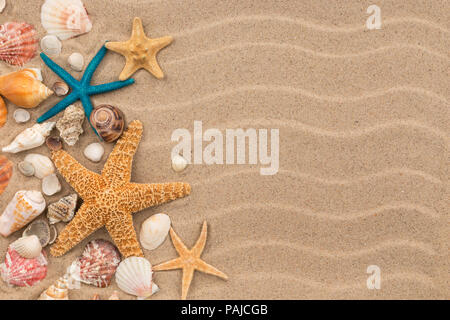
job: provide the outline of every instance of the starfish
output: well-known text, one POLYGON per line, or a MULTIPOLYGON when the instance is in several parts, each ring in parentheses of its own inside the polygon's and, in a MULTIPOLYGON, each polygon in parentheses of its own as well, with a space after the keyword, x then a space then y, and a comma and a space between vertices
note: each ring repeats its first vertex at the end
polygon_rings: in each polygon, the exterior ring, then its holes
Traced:
POLYGON ((205 220, 203 224, 200 236, 193 248, 189 250, 182 242, 181 240, 172 228, 170 230, 170 235, 174 246, 180 257, 153 267, 153 271, 158 271, 179 269, 183 269, 182 288, 182 300, 185 300, 195 271, 196 270, 222 278, 226 280, 229 279, 227 275, 200 259, 202 253, 206 242, 207 234, 207 224, 205 220))
POLYGON ((119 77, 119 80, 124 80, 128 78, 139 69, 144 68, 159 79, 165 77, 156 59, 156 56, 159 51, 170 44, 174 39, 170 36, 153 39, 146 37, 141 19, 137 17, 134 17, 132 35, 128 41, 124 42, 107 42, 106 47, 110 50, 114 51, 122 55, 126 58, 126 63, 124 68, 119 77))
POLYGON ((71 185, 84 201, 74 218, 60 233, 55 244, 51 247, 50 251, 53 256, 61 256, 90 234, 104 226, 124 257, 135 256, 144 256, 137 240, 132 218, 132 213, 188 195, 191 189, 190 184, 177 182, 171 183, 139 184, 130 182, 133 158, 141 138, 143 129, 141 121, 132 121, 117 143, 109 156, 103 169, 101 175, 90 171, 84 167, 65 151, 61 149, 61 143, 53 147, 48 141, 48 145, 52 150, 52 159, 57 169, 67 182, 71 185))
POLYGON ((118 81, 94 86, 90 85, 93 74, 104 57, 107 50, 104 45, 102 47, 91 61, 87 67, 81 81, 76 80, 66 71, 59 66, 43 53, 39 54, 46 65, 71 87, 72 92, 43 115, 36 120, 39 124, 51 118, 75 102, 80 100, 83 106, 87 118, 88 120, 93 109, 93 107, 89 97, 95 95, 112 91, 130 85, 134 83, 134 79, 129 79, 126 81, 118 81))

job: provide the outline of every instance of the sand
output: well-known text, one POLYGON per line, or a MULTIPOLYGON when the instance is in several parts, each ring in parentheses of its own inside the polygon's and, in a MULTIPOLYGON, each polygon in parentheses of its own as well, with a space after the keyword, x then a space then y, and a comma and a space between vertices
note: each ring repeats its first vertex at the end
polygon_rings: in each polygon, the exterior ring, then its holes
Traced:
MULTIPOLYGON (((136 182, 186 181, 193 185, 190 197, 136 214, 134 220, 136 230, 152 214, 163 212, 170 215, 174 228, 189 247, 197 240, 204 219, 209 223, 209 235, 203 259, 228 274, 229 282, 196 272, 189 294, 189 299, 403 299, 408 298, 449 299, 448 213, 449 135, 449 20, 447 1, 377 1, 382 10, 382 29, 370 31, 364 28, 370 1, 331 2, 324 0, 287 1, 250 0, 228 1, 154 1, 84 0, 94 25, 91 33, 63 42, 63 53, 54 60, 67 69, 67 56, 78 51, 89 61, 105 40, 124 41, 130 37, 133 16, 141 16, 148 37, 172 35, 175 43, 159 53, 159 62, 167 78, 158 80, 143 70, 135 73, 136 84, 123 90, 94 97, 93 104, 109 103, 122 109, 128 120, 139 119, 144 123, 144 136, 134 161, 132 180, 136 182), (274 176, 261 176, 258 165, 192 165, 180 174, 170 169, 171 135, 176 128, 187 128, 192 133, 194 120, 202 120, 204 128, 280 128, 280 171, 274 176), (381 290, 369 290, 366 286, 368 265, 378 265, 381 270, 381 290)), ((89 240, 109 237, 104 229, 96 232, 61 258, 49 257, 49 274, 40 284, 30 288, 12 288, 0 283, 0 299, 34 299, 63 273, 89 240)), ((46 34, 39 20, 42 1, 9 0, 0 21, 25 21, 35 25, 41 38, 46 34)), ((31 123, 18 126, 11 117, 15 107, 8 102, 9 120, 0 131, 0 145, 4 146, 61 98, 52 97, 33 110, 31 123)), ((162 290, 151 299, 179 299, 181 291, 181 271, 155 273, 155 281, 162 290)), ((116 80, 124 64, 122 56, 109 51, 95 74, 93 83, 103 83, 116 80)), ((41 189, 37 178, 25 178, 16 169, 11 184, 0 197, 0 213, 19 189, 41 189)), ((105 161, 95 164, 84 158, 82 151, 97 138, 84 122, 85 132, 75 147, 64 147, 87 168, 99 172, 105 161)), ((158 249, 144 253, 154 265, 177 256, 168 238, 158 249)), ((72 299, 89 299, 96 292, 106 299, 117 287, 114 280, 110 288, 100 289, 86 285, 70 293, 72 299)), ((42 68, 45 83, 51 86, 58 78, 36 57, 26 66, 42 68)), ((0 256, 4 257, 8 244, 20 236, 20 230, 7 238, 0 238, 0 256)), ((49 204, 72 191, 64 181, 62 193, 47 198, 49 204)), ((17 165, 29 152, 7 156, 17 165)), ((1 62, 1 74, 18 69, 1 62)), ((49 155, 46 146, 30 151, 49 155)), ((120 291, 121 299, 133 298, 120 291)), ((108 155, 113 145, 105 145, 108 155)))

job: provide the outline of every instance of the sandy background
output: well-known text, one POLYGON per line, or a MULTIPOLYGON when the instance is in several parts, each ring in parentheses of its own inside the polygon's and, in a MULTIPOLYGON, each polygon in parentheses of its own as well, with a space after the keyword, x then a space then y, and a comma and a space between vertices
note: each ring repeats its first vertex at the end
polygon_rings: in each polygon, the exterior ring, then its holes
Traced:
MULTIPOLYGON (((243 0, 180 1, 84 0, 94 26, 87 35, 63 42, 63 52, 55 61, 67 69, 67 57, 73 52, 81 52, 88 62, 106 40, 125 41, 130 37, 133 16, 141 16, 148 37, 174 36, 175 42, 159 54, 159 62, 166 76, 161 82, 143 70, 135 74, 136 84, 125 89, 93 98, 94 105, 109 103, 121 108, 129 121, 139 118, 144 124, 144 136, 135 158, 132 180, 136 182, 186 181, 193 185, 191 197, 135 214, 135 227, 139 230, 141 223, 154 213, 164 212, 170 215, 175 229, 188 246, 194 245, 204 219, 209 222, 209 235, 203 258, 229 275, 229 282, 196 272, 189 294, 190 299, 427 298, 449 299, 448 213, 449 135, 449 10, 447 1, 339 1, 317 0, 293 1, 243 0), (260 176, 258 166, 243 165, 219 166, 194 165, 178 175, 170 168, 171 132, 177 128, 193 129, 193 120, 203 120, 203 128, 280 128, 280 172, 274 176, 260 176), (382 8, 382 30, 365 30, 366 8, 375 3, 382 8), (382 290, 368 290, 366 268, 373 264, 380 266, 382 274, 382 290)), ((109 238, 104 229, 94 233, 62 258, 49 257, 49 274, 43 282, 33 288, 10 288, 0 282, 0 299, 34 299, 66 270, 90 239, 109 238)), ((25 21, 34 25, 42 38, 45 34, 40 22, 40 6, 44 1, 9 0, 0 22, 25 21)), ((0 131, 0 146, 6 145, 61 98, 52 97, 32 111, 32 122, 18 126, 11 117, 15 107, 8 103, 9 121, 0 131)), ((181 290, 181 271, 155 273, 155 280, 162 290, 152 299, 179 299, 181 290)), ((94 76, 93 83, 99 84, 116 80, 124 64, 122 56, 109 52, 94 76)), ((35 178, 25 178, 16 170, 11 183, 0 199, 1 213, 16 191, 24 188, 40 190, 40 181, 35 178)), ((85 122, 85 131, 76 147, 64 147, 89 169, 99 172, 105 163, 93 164, 83 157, 82 150, 97 139, 85 122)), ((161 247, 144 255, 154 264, 177 257, 171 241, 167 239, 161 247)), ((95 292, 105 298, 117 288, 114 281, 110 288, 100 289, 85 285, 71 292, 72 299, 89 299, 95 292)), ((26 66, 43 68, 44 83, 51 86, 58 78, 36 57, 26 66)), ((0 255, 3 259, 8 244, 19 237, 20 230, 6 239, 0 237, 0 255)), ((50 203, 69 193, 69 187, 64 183, 64 191, 46 200, 50 203)), ((17 165, 29 152, 7 156, 17 165)), ((17 69, 0 62, 1 74, 17 69)), ((49 155, 46 146, 30 151, 49 155)), ((120 292, 121 299, 132 297, 120 292)), ((106 145, 106 155, 113 145, 106 145)))

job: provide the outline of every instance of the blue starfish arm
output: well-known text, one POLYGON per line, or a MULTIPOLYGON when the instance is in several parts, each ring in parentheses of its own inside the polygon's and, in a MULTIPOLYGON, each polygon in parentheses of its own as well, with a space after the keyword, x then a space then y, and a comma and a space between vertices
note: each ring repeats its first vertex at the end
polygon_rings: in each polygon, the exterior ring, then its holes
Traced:
POLYGON ((74 79, 71 75, 59 66, 54 62, 46 55, 42 52, 40 55, 41 58, 47 66, 72 88, 74 88, 78 87, 79 83, 78 81, 74 79))
POLYGON ((44 114, 37 119, 37 123, 41 123, 51 118, 75 102, 79 99, 79 95, 75 92, 73 92, 70 94, 58 103, 44 114))
POLYGON ((134 83, 136 81, 135 80, 131 78, 124 81, 118 81, 89 87, 88 90, 88 94, 90 95, 94 95, 102 93, 104 93, 119 89, 130 85, 134 83))
POLYGON ((104 57, 106 53, 107 50, 104 44, 91 61, 87 67, 82 78, 81 83, 84 85, 89 85, 91 81, 93 75, 98 66, 104 57))
POLYGON ((81 95, 80 99, 84 109, 87 119, 90 119, 90 116, 93 110, 93 106, 91 101, 88 95, 81 95))

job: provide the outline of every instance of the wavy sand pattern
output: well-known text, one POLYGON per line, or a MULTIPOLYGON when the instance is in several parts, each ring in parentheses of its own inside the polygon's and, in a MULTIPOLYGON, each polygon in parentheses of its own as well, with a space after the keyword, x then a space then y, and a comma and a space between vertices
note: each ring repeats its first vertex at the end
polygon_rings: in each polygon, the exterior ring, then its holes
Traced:
MULTIPOLYGON (((135 159, 133 180, 137 182, 172 180, 183 180, 192 183, 193 191, 189 198, 136 214, 136 228, 149 216, 158 212, 168 212, 178 233, 190 246, 196 240, 203 219, 208 221, 210 234, 203 258, 230 275, 228 283, 203 274, 196 274, 190 292, 191 299, 252 299, 366 298, 371 299, 402 298, 449 299, 448 213, 449 183, 449 114, 450 26, 446 1, 381 1, 382 30, 368 31, 365 27, 369 2, 351 0, 341 4, 324 0, 293 1, 255 0, 205 1, 145 0, 111 1, 107 8, 101 0, 84 1, 94 22, 92 33, 63 42, 63 54, 55 60, 63 65, 71 52, 80 51, 89 59, 105 39, 123 41, 129 37, 132 17, 141 16, 149 36, 174 35, 175 42, 160 53, 159 60, 167 78, 161 81, 142 71, 135 74, 136 84, 126 89, 93 98, 95 104, 110 103, 119 106, 130 120, 140 118, 144 123, 144 138, 135 159), (193 120, 203 120, 203 128, 280 128, 280 170, 275 176, 260 176, 258 165, 195 165, 178 175, 170 169, 171 133, 177 128, 193 129, 193 120), (378 264, 382 273, 382 290, 368 290, 366 268, 378 264)), ((0 298, 36 298, 43 289, 61 275, 82 250, 80 245, 62 258, 50 258, 49 276, 34 288, 9 288, 0 284, 0 298)), ((17 0, 0 15, 2 21, 23 20, 37 25, 40 36, 44 35, 37 12, 42 1, 17 0)), ((155 280, 162 289, 154 299, 179 298, 181 272, 156 273, 155 280)), ((122 56, 111 53, 106 56, 93 81, 104 82, 115 80, 123 65, 122 56)), ((16 172, 9 188, 0 198, 0 212, 15 192, 25 183, 29 189, 41 187, 37 178, 26 179, 16 172)), ((86 134, 70 152, 90 169, 100 170, 104 163, 92 164, 82 157, 82 149, 96 139, 85 122, 86 134)), ((146 252, 146 256, 154 264, 176 257, 170 241, 153 252, 146 252)), ((8 143, 23 127, 15 125, 12 119, 13 106, 9 106, 9 122, 0 132, 0 145, 8 143)), ((114 283, 110 288, 98 290, 84 285, 71 293, 74 299, 88 299, 94 292, 107 297, 116 287, 114 283)), ((53 97, 31 113, 34 119, 59 99, 53 97)), ((0 255, 4 256, 8 243, 19 237, 18 233, 0 240, 0 255)), ((52 84, 57 78, 44 67, 43 72, 46 83, 52 84)), ((108 236, 105 231, 99 231, 83 242, 108 236)), ((24 154, 9 156, 16 163, 23 160, 24 154)), ((36 57, 29 66, 43 66, 36 57)), ((13 69, 1 63, 1 73, 13 69)), ((35 151, 48 154, 43 146, 35 151)))

